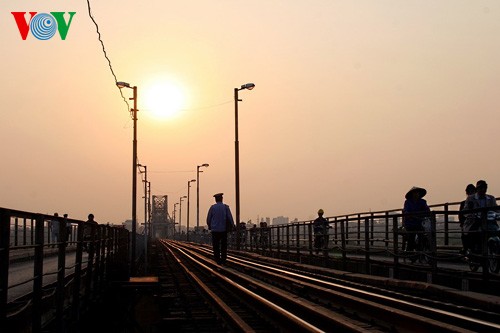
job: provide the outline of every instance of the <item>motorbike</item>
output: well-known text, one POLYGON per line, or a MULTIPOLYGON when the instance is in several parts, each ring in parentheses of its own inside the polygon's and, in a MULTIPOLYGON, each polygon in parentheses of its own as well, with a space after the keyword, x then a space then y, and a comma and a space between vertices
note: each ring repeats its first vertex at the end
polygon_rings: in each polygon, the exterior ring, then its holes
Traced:
MULTIPOLYGON (((487 252, 486 266, 490 273, 500 273, 500 246, 499 227, 496 221, 500 220, 500 214, 490 210, 487 214, 487 228, 488 238, 486 244, 487 249, 486 254, 487 252)), ((472 248, 467 251, 466 258, 469 264, 471 271, 476 272, 482 265, 481 261, 483 252, 481 241, 477 241, 472 248)), ((481 234, 483 230, 479 229, 476 233, 481 234)))

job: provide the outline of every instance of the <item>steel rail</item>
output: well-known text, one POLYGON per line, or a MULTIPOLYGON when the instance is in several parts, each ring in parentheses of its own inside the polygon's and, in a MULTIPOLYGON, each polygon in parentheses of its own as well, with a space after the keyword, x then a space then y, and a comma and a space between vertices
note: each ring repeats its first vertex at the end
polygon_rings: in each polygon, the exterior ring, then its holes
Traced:
MULTIPOLYGON (((267 317, 271 317, 282 325, 295 332, 324 332, 324 331, 298 317, 256 294, 250 290, 243 287, 234 282, 215 269, 215 266, 210 264, 203 258, 199 257, 195 258, 178 247, 172 242, 166 242, 162 241, 163 244, 178 249, 183 256, 188 259, 199 267, 201 267, 213 277, 224 284, 231 289, 232 293, 239 295, 240 299, 257 304, 256 308, 267 317), (197 259, 201 259, 203 262, 197 259)), ((357 330, 354 332, 365 332, 357 330)))
MULTIPOLYGON (((289 293, 280 291, 255 279, 245 277, 245 275, 229 269, 223 268, 217 268, 226 274, 231 276, 231 279, 215 271, 218 275, 237 290, 243 292, 245 297, 250 297, 266 306, 271 304, 273 308, 269 309, 279 311, 274 315, 279 315, 282 320, 288 321, 292 319, 298 324, 305 325, 303 330, 308 331, 312 328, 316 331, 320 331, 334 329, 338 329, 344 332, 374 332, 374 329, 365 329, 369 324, 348 318, 340 314, 314 304, 303 299, 297 299, 296 296, 289 293), (256 292, 264 290, 267 292, 266 297, 256 292), (303 315, 307 315, 307 319, 302 319, 303 315), (234 282, 238 279, 239 283, 234 282), (273 293, 273 297, 269 296, 273 293), (310 322, 314 320, 314 324, 310 322)), ((183 244, 168 242, 170 246, 181 247, 190 252, 190 256, 196 256, 196 260, 203 261, 205 265, 217 267, 212 260, 194 252, 183 244)), ((298 331, 300 326, 296 326, 294 330, 298 331)))
MULTIPOLYGON (((422 321, 431 329, 438 329, 442 331, 458 331, 470 329, 484 331, 500 330, 497 314, 490 314, 490 320, 483 320, 472 316, 479 311, 472 308, 466 315, 453 312, 459 307, 448 307, 448 310, 438 309, 432 307, 371 292, 331 282, 282 269, 269 266, 230 256, 231 265, 239 263, 246 272, 259 273, 266 276, 268 280, 272 280, 273 284, 280 280, 283 286, 294 286, 298 293, 307 290, 309 297, 314 292, 318 298, 328 298, 338 302, 342 300, 352 307, 357 307, 356 302, 362 305, 362 311, 376 314, 376 320, 386 316, 388 320, 396 320, 396 315, 403 319, 399 319, 400 326, 410 329, 416 325, 422 325, 422 321), (366 311, 367 307, 371 310, 366 311)), ((209 253, 207 249, 203 249, 203 253, 209 253)), ((354 311, 360 312, 359 308, 354 311)))
POLYGON ((251 263, 252 272, 258 272, 267 276, 274 281, 280 280, 283 285, 293 285, 295 289, 300 290, 306 289, 309 295, 314 294, 319 298, 325 298, 334 299, 336 303, 341 300, 351 306, 356 307, 355 311, 358 311, 356 302, 361 305, 363 311, 372 315, 376 314, 375 318, 380 319, 384 317, 388 320, 398 320, 401 326, 410 329, 423 322, 431 329, 435 329, 441 331, 460 331, 461 328, 485 331, 500 330, 500 325, 494 322, 477 319, 477 318, 435 308, 366 291, 351 287, 325 281, 315 278, 306 277, 296 273, 292 273, 282 270, 268 267, 268 266, 256 263, 251 263), (286 276, 294 276, 294 278, 290 278, 286 276))
MULTIPOLYGON (((196 284, 212 301, 211 303, 216 306, 220 313, 225 313, 224 318, 230 321, 233 326, 237 327, 239 331, 246 332, 256 332, 237 314, 218 296, 198 277, 186 267, 181 258, 174 253, 170 247, 164 246, 165 249, 174 257, 178 264, 184 271, 184 273, 190 276, 190 277, 196 284)), ((211 270, 211 269, 205 266, 206 269, 211 270)))

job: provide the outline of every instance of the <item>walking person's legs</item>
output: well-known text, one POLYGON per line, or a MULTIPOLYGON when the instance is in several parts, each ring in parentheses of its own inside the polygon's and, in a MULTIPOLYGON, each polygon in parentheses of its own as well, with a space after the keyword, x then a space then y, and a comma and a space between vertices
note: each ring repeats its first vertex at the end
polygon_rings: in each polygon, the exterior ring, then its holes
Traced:
POLYGON ((220 256, 221 264, 225 264, 227 257, 227 232, 223 232, 221 236, 220 243, 220 248, 221 252, 220 256))
POLYGON ((219 265, 221 261, 221 233, 219 232, 212 232, 212 239, 213 249, 214 259, 219 265))

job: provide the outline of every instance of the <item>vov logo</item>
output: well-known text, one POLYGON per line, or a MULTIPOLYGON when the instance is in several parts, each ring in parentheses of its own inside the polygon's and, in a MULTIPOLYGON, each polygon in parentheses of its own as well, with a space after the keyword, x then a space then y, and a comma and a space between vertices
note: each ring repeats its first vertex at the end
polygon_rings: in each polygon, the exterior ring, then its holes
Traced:
POLYGON ((26 40, 29 32, 36 38, 40 40, 47 40, 52 38, 55 34, 57 30, 62 40, 65 40, 73 18, 76 12, 68 12, 69 18, 67 22, 65 21, 64 16, 65 12, 55 12, 45 13, 29 12, 30 16, 29 22, 27 21, 25 16, 26 12, 11 12, 16 22, 19 31, 23 40, 26 40))

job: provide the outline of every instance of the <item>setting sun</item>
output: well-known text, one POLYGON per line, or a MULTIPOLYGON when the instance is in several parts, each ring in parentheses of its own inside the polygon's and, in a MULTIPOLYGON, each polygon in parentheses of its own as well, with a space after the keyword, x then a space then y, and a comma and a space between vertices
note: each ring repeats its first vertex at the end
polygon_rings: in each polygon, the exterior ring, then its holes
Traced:
POLYGON ((153 117, 159 119, 169 119, 177 116, 177 115, 184 105, 184 95, 182 90, 177 85, 166 82, 155 84, 148 88, 144 93, 144 111, 151 115, 153 117))

